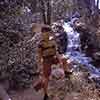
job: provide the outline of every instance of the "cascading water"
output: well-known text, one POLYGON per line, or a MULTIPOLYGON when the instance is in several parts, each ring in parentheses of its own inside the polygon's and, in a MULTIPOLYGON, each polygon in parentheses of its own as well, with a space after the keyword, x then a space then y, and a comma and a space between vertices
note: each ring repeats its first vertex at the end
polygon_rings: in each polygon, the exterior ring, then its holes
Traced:
POLYGON ((68 48, 66 54, 67 57, 68 55, 70 59, 83 65, 85 66, 83 67, 86 67, 91 74, 91 77, 100 77, 100 73, 98 69, 94 66, 91 64, 92 59, 89 57, 85 57, 87 56, 83 53, 81 53, 80 46, 80 38, 79 37, 80 33, 79 33, 75 31, 74 32, 73 26, 72 28, 70 23, 72 22, 68 22, 66 23, 65 21, 63 27, 66 32, 68 36, 68 48))

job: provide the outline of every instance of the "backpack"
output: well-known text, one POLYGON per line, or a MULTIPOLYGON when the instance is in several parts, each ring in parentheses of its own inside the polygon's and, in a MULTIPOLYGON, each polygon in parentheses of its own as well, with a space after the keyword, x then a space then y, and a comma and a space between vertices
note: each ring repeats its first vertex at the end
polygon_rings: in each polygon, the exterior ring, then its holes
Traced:
POLYGON ((55 56, 56 54, 56 46, 54 40, 50 40, 46 41, 42 40, 40 43, 40 47, 42 50, 42 56, 45 57, 55 56))

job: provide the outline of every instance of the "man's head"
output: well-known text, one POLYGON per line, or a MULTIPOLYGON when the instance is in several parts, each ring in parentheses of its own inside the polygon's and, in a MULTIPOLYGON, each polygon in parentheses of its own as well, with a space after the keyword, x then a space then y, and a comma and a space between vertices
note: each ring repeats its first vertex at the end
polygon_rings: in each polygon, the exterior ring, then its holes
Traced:
POLYGON ((51 28, 48 26, 43 26, 41 30, 43 39, 48 40, 49 38, 49 33, 51 32, 51 28))
POLYGON ((48 26, 43 26, 41 30, 42 33, 49 32, 51 32, 51 28, 48 26))

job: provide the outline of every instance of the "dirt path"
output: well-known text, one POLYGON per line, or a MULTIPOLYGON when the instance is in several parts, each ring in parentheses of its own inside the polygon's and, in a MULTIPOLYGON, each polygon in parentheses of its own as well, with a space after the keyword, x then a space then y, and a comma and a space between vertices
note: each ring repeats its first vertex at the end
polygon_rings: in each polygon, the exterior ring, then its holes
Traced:
MULTIPOLYGON (((70 82, 71 81, 69 81, 64 78, 63 78, 59 80, 52 79, 49 81, 49 85, 48 90, 49 100, 100 100, 100 95, 98 95, 98 93, 100 94, 96 89, 95 90, 94 84, 89 84, 85 82, 84 84, 83 80, 81 84, 81 81, 77 80, 76 78, 74 81, 72 77, 71 82, 75 83, 73 85, 73 87, 70 82)), ((33 89, 33 85, 28 89, 26 89, 22 91, 12 92, 10 94, 11 100, 43 100, 43 92, 42 90, 38 92, 35 92, 34 87, 33 89)))
POLYGON ((42 100, 43 97, 42 96, 40 93, 36 93, 33 89, 34 88, 30 88, 28 89, 23 91, 19 91, 15 93, 11 93, 10 97, 11 97, 12 100, 42 100))

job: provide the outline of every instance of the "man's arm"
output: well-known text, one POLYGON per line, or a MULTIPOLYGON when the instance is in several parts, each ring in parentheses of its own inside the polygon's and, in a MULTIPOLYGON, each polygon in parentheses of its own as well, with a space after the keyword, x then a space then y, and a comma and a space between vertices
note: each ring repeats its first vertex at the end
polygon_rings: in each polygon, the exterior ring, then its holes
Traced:
POLYGON ((37 50, 37 61, 40 66, 42 63, 42 49, 39 47, 37 50))
POLYGON ((43 62, 42 54, 42 50, 39 46, 37 49, 37 60, 38 72, 41 73, 42 72, 43 62))

